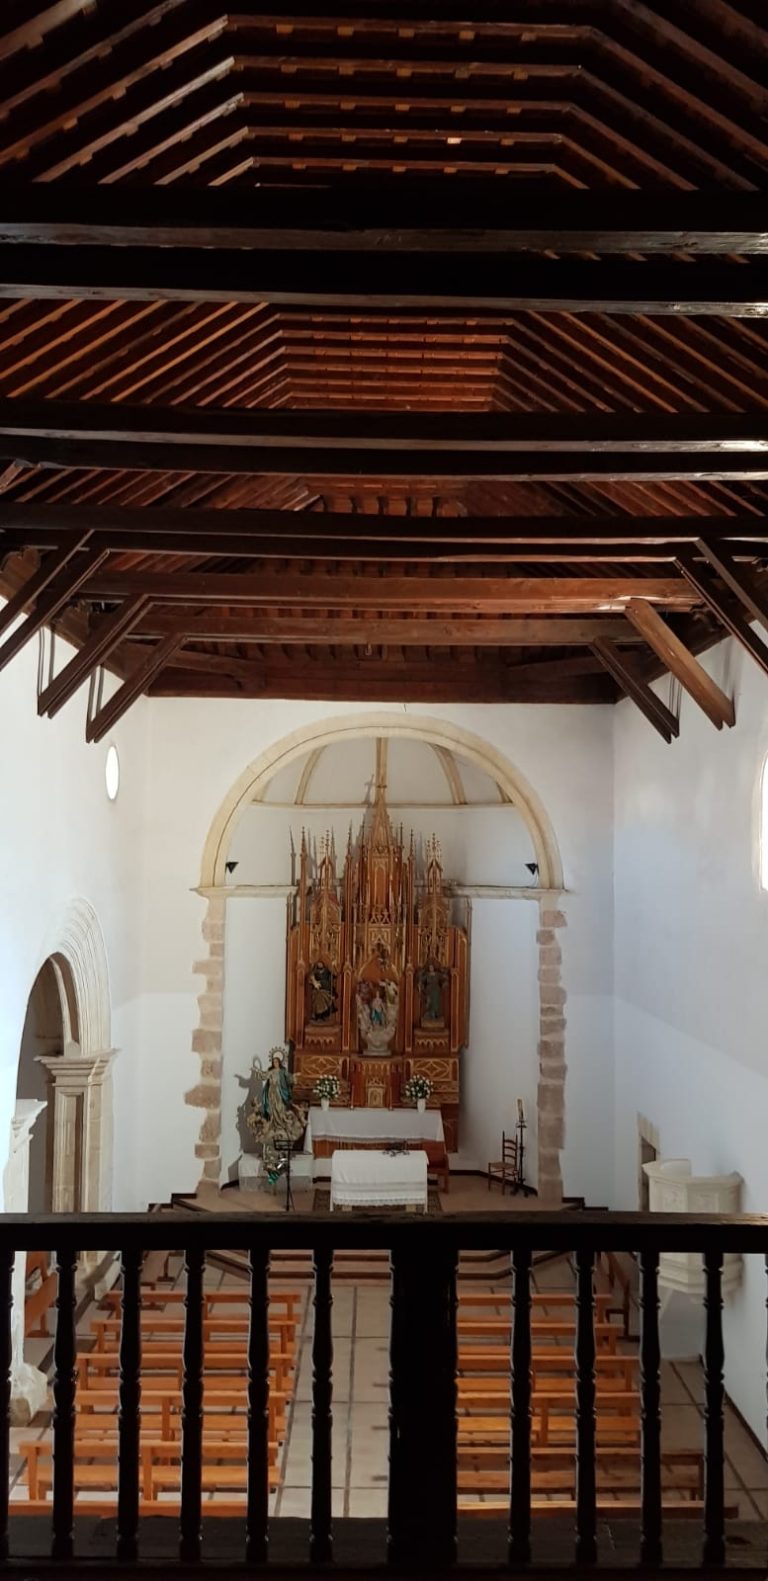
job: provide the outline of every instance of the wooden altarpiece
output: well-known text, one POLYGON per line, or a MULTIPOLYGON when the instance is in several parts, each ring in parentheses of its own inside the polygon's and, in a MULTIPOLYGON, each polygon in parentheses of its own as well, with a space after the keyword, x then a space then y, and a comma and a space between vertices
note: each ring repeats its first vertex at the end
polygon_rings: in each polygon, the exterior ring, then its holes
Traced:
POLYGON ((413 833, 406 852, 402 829, 395 838, 381 789, 354 842, 350 831, 343 871, 338 876, 334 837, 324 837, 314 863, 302 834, 297 892, 289 903, 286 1032, 293 1049, 297 1098, 307 1101, 319 1076, 334 1074, 341 1084, 340 1105, 394 1107, 405 1103, 403 1088, 410 1075, 423 1074, 433 1084, 429 1106, 441 1108, 448 1152, 458 1148, 459 1056, 468 1036, 468 929, 452 921, 452 902, 444 890, 440 848, 436 837, 428 839, 422 863, 418 861, 413 833))

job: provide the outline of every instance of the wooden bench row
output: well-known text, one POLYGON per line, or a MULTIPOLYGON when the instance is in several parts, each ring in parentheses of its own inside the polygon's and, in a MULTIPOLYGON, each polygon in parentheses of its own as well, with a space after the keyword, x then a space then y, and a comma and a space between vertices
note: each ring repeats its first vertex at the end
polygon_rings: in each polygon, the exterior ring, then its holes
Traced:
MULTIPOLYGON (((205 1315, 212 1316, 219 1307, 242 1306, 247 1314, 249 1302, 249 1287, 244 1281, 241 1287, 227 1287, 215 1290, 203 1289, 203 1303, 205 1315)), ((299 1320, 306 1297, 304 1290, 269 1290, 269 1306, 270 1314, 282 1312, 299 1320)), ((183 1305, 186 1299, 186 1290, 177 1288, 166 1290, 150 1285, 141 1285, 141 1308, 183 1305)), ((104 1293, 99 1304, 119 1312, 122 1305, 122 1290, 118 1287, 104 1293)))

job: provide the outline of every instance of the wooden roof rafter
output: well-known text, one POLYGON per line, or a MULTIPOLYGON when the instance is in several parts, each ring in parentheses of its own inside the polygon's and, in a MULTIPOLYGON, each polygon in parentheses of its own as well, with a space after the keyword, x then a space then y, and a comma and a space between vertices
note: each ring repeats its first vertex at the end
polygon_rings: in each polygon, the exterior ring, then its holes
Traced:
MULTIPOLYGON (((351 0, 224 14, 214 0, 28 3, 12 1, 0 29, 0 391, 0 562, 28 635, 46 616, 83 647, 40 694, 40 711, 55 713, 102 662, 121 675, 120 710, 138 693, 610 702, 627 690, 665 736, 675 731, 650 683, 664 658, 701 687, 695 654, 728 629, 768 669, 768 649, 750 623, 762 619, 767 509, 768 140, 762 120, 768 29, 741 8, 682 0, 526 0, 511 23, 505 1, 426 0, 351 0)), ((88 722, 90 736, 117 718, 113 698, 88 722)), ((708 692, 709 706, 728 724, 726 701, 708 692)))

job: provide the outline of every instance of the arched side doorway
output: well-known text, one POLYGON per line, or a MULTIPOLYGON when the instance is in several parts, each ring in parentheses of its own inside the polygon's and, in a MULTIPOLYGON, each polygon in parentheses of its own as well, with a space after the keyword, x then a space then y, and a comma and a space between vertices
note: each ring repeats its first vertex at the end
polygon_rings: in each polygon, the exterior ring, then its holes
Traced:
POLYGON ((21 1043, 17 1081, 17 1106, 33 1100, 47 1104, 46 1118, 34 1127, 30 1149, 30 1211, 79 1212, 105 1211, 111 1207, 112 1144, 111 1023, 109 980, 105 945, 96 913, 86 900, 73 900, 47 930, 45 954, 31 990, 21 1043))
POLYGON ((212 821, 204 849, 199 890, 208 902, 202 929, 205 953, 192 969, 205 979, 199 998, 199 1024, 193 1033, 192 1048, 200 1057, 200 1081, 184 1096, 187 1103, 204 1111, 196 1152, 204 1181, 219 1182, 221 1167, 221 1124, 226 904, 233 891, 226 883, 225 867, 233 834, 246 807, 261 796, 273 777, 290 763, 320 748, 361 737, 410 738, 459 755, 491 776, 507 800, 515 805, 527 826, 536 855, 540 888, 529 897, 539 904, 539 1078, 537 1096, 540 1200, 553 1205, 562 1201, 561 1153, 565 1138, 565 992, 561 976, 561 954, 557 931, 564 926, 562 865, 555 833, 541 800, 525 778, 491 743, 447 721, 386 713, 369 713, 316 722, 274 744, 249 766, 231 788, 212 821))
MULTIPOLYGON (((29 1145, 28 1188, 28 1211, 34 1214, 54 1211, 54 1130, 48 1094, 52 1081, 47 1062, 60 1059, 68 1047, 78 1043, 79 1035, 76 998, 71 970, 65 958, 59 955, 47 958, 38 973, 29 996, 20 1050, 16 1089, 17 1111, 29 1114, 31 1102, 45 1105, 45 1111, 33 1125, 29 1145)), ((78 1186, 75 1195, 78 1208, 80 1195, 79 1186, 82 1164, 82 1131, 75 1139, 76 1155, 71 1161, 78 1186)))
MULTIPOLYGON (((52 922, 45 939, 42 960, 30 992, 20 1046, 16 1100, 8 1158, 3 1181, 6 1212, 67 1212, 107 1210, 111 1207, 112 1123, 111 1065, 115 1052, 110 1043, 111 1012, 106 951, 96 913, 86 900, 75 900, 52 922)), ((46 1401, 46 1378, 24 1360, 25 1256, 16 1255, 13 1278, 12 1349, 12 1415, 15 1422, 27 1422, 46 1401)), ((99 1255, 88 1253, 82 1261, 87 1268, 99 1255)))

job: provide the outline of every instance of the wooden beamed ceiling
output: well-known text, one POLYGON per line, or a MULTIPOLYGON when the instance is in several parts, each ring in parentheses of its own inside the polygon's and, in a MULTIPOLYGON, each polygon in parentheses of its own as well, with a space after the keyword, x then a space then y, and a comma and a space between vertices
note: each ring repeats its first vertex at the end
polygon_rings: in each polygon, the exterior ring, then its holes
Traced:
POLYGON ((729 632, 768 674, 768 466, 768 20, 751 0, 471 0, 312 0, 230 15, 211 0, 15 0, 0 17, 0 454, 0 670, 45 626, 69 639, 79 651, 54 650, 38 711, 53 716, 104 666, 120 684, 87 722, 87 739, 100 740, 140 695, 610 703, 627 694, 666 741, 680 726, 651 683, 668 669, 717 728, 733 723, 733 706, 695 656, 729 632))

